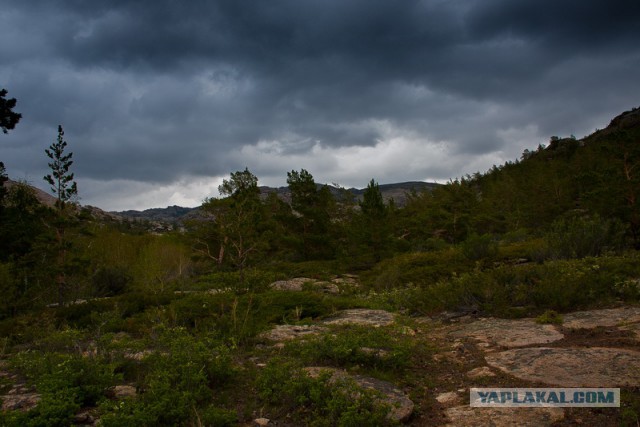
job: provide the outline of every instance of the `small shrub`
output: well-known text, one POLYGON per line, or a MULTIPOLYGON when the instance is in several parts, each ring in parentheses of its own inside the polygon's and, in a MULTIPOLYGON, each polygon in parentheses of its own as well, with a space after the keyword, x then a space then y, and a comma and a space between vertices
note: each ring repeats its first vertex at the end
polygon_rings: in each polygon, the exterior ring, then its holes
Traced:
POLYGON ((173 292, 155 293, 137 291, 123 294, 115 299, 115 303, 123 318, 125 318, 136 314, 141 313, 150 307, 155 307, 167 305, 173 300, 179 298, 173 292))
POLYGON ((104 394, 107 388, 114 384, 119 378, 114 373, 114 366, 101 359, 97 359, 73 355, 50 352, 46 353, 27 351, 16 354, 11 360, 11 365, 22 373, 31 383, 35 384, 37 390, 44 395, 50 394, 54 397, 68 389, 73 396, 74 401, 82 405, 95 405, 104 394))
POLYGON ((391 289, 405 286, 410 283, 423 287, 427 287, 441 280, 450 278, 454 274, 473 270, 475 264, 460 254, 460 251, 452 248, 440 251, 402 254, 380 262, 370 271, 363 274, 361 278, 363 283, 378 291, 391 289))
POLYGON ((106 300, 96 300, 73 304, 67 306, 59 307, 55 309, 56 318, 58 319, 58 324, 65 324, 74 328, 86 328, 92 326, 96 314, 106 312, 114 309, 114 301, 108 299, 106 300))
POLYGON ((213 406, 209 406, 202 411, 198 416, 202 425, 204 426, 227 427, 236 426, 238 422, 238 417, 235 412, 213 406))
POLYGON ((286 348, 288 353, 302 360, 309 365, 320 365, 342 367, 360 366, 366 369, 397 370, 402 370, 408 365, 412 347, 409 340, 405 340, 402 334, 396 333, 390 328, 374 328, 353 326, 334 330, 334 333, 307 339, 303 341, 290 343, 286 348))
POLYGON ((493 259, 498 253, 498 247, 497 243, 491 235, 486 234, 482 235, 473 234, 468 237, 466 241, 462 243, 462 252, 467 259, 474 261, 485 259, 493 259))
POLYGON ((278 359, 274 359, 262 370, 256 381, 257 390, 260 398, 268 403, 282 408, 292 414, 296 420, 301 424, 320 427, 338 426, 353 427, 365 425, 388 426, 397 424, 387 418, 390 408, 376 399, 377 394, 374 390, 360 388, 351 380, 345 378, 340 380, 332 379, 330 373, 321 374, 318 378, 310 378, 297 363, 278 359))
MULTIPOLYGON (((215 388, 226 383, 234 374, 231 357, 229 350, 217 341, 206 337, 193 337, 183 328, 173 328, 167 329, 159 328, 155 333, 158 337, 153 343, 156 351, 145 358, 143 362, 146 373, 142 379, 141 388, 145 391, 135 400, 125 400, 121 402, 106 402, 100 407, 104 414, 101 418, 102 425, 109 426, 162 425, 193 425, 199 417, 202 421, 200 413, 196 408, 207 407, 215 388)), ((210 408, 201 413, 214 419, 228 419, 228 415, 210 408)))
POLYGON ((536 318, 536 323, 543 324, 553 324, 560 325, 563 321, 563 316, 558 313, 554 310, 546 310, 545 312, 536 318))
POLYGON ((633 253, 623 256, 608 256, 575 260, 564 260, 548 261, 543 264, 504 265, 488 270, 480 270, 464 273, 422 288, 409 288, 397 292, 402 301, 411 312, 427 314, 443 310, 458 310, 468 307, 477 307, 486 314, 511 317, 519 315, 513 311, 517 306, 527 313, 540 313, 548 309, 562 312, 605 305, 616 299, 622 298, 627 301, 637 301, 639 297, 637 279, 640 275, 640 264, 637 254, 633 253))
POLYGON ((123 293, 133 278, 128 271, 120 267, 104 267, 99 269, 92 278, 92 282, 94 295, 100 297, 117 295, 123 293))
POLYGON ((0 420, 2 425, 50 426, 71 425, 73 417, 81 407, 94 406, 104 398, 106 390, 118 381, 119 377, 114 374, 114 367, 103 360, 82 357, 57 353, 26 352, 17 353, 10 361, 11 366, 25 376, 41 395, 41 399, 36 408, 23 415, 13 414, 3 414, 6 418, 0 420))
POLYGON ((616 251, 624 247, 624 226, 617 219, 604 219, 597 215, 590 217, 560 218, 554 222, 546 236, 548 248, 548 258, 555 259, 583 258, 590 256, 598 256, 608 251, 616 251))

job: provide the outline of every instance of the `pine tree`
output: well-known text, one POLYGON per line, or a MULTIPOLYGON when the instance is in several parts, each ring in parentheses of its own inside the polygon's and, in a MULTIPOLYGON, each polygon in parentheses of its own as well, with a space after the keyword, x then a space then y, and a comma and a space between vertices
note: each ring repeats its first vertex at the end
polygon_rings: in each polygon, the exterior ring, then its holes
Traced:
POLYGON ((390 249, 390 237, 389 210, 385 203, 378 184, 372 179, 363 194, 363 199, 359 204, 361 210, 360 221, 360 238, 362 242, 369 250, 372 254, 375 262, 380 261, 390 249))
POLYGON ((64 139, 64 129, 59 124, 57 141, 44 151, 52 161, 48 165, 52 172, 44 177, 45 181, 51 185, 52 192, 57 196, 56 207, 58 215, 51 228, 55 230, 56 250, 57 254, 56 277, 59 304, 62 305, 65 293, 68 289, 67 274, 70 268, 67 255, 71 247, 71 242, 65 232, 73 225, 73 213, 66 210, 67 203, 77 196, 77 185, 74 179, 74 174, 69 172, 70 168, 73 163, 72 159, 73 153, 64 154, 67 143, 64 139))
POLYGON ((73 163, 72 159, 73 153, 64 154, 67 143, 64 139, 64 132, 62 126, 59 124, 57 141, 44 151, 53 162, 47 163, 53 173, 45 176, 44 180, 51 185, 51 190, 57 197, 56 207, 60 210, 64 210, 66 203, 76 197, 78 192, 76 183, 74 180, 74 174, 68 171, 73 163))
POLYGON ((293 170, 287 173, 287 182, 291 195, 292 218, 289 219, 297 242, 297 250, 303 259, 328 259, 334 256, 331 241, 331 219, 330 214, 331 206, 334 201, 329 189, 326 185, 319 188, 311 174, 304 169, 299 172, 293 170))

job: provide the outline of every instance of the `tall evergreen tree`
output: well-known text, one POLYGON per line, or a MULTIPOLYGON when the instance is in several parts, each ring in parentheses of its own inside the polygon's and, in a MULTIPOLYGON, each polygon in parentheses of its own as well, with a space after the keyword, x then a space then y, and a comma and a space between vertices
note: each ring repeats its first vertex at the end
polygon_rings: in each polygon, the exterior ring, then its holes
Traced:
POLYGON ((297 237, 297 249, 304 259, 325 259, 330 258, 334 255, 330 235, 331 221, 330 212, 333 198, 327 186, 323 186, 319 189, 312 176, 307 170, 301 169, 300 173, 294 170, 287 173, 287 181, 291 194, 291 205, 293 212, 291 224, 297 237))
POLYGON ((53 161, 47 164, 53 173, 44 176, 44 180, 51 185, 51 190, 57 197, 56 205, 58 209, 63 210, 68 202, 77 196, 78 191, 76 182, 74 180, 74 173, 69 172, 70 168, 73 163, 72 159, 73 153, 64 154, 67 143, 64 139, 64 130, 59 124, 57 141, 50 146, 49 149, 45 149, 45 154, 53 161))
POLYGON ((362 201, 359 204, 361 210, 360 223, 359 229, 361 241, 369 250, 372 255, 375 262, 379 262, 390 249, 390 237, 391 227, 389 223, 388 209, 385 203, 378 184, 372 179, 364 192, 362 201))
POLYGON ((70 168, 73 163, 72 159, 73 153, 64 154, 67 143, 64 139, 64 131, 60 124, 56 141, 44 152, 52 160, 48 165, 52 172, 44 177, 45 181, 51 185, 51 190, 57 197, 56 203, 57 217, 51 226, 55 233, 57 260, 55 270, 59 304, 62 305, 65 293, 69 287, 67 281, 68 272, 71 268, 67 254, 71 248, 71 243, 66 233, 73 224, 73 212, 69 212, 66 208, 67 204, 77 196, 77 185, 74 179, 74 174, 69 172, 70 168))

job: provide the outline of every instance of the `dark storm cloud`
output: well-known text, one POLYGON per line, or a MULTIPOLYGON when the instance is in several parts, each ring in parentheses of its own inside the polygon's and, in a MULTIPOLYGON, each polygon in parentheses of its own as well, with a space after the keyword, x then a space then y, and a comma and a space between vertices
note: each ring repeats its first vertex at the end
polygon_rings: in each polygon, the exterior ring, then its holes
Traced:
POLYGON ((232 0, 178 2, 169 0, 109 1, 0 1, 0 84, 18 99, 24 118, 3 147, 4 162, 20 174, 32 174, 43 149, 55 139, 56 125, 62 122, 76 154, 78 175, 97 182, 120 179, 168 186, 186 177, 219 177, 248 166, 261 177, 284 180, 285 171, 306 166, 321 180, 332 181, 337 173, 351 185, 364 186, 374 173, 386 171, 378 180, 446 179, 475 171, 467 169, 511 159, 552 135, 575 133, 579 137, 605 125, 612 116, 638 104, 637 70, 640 65, 640 4, 636 1, 433 0, 392 2, 385 0, 283 0, 248 2, 232 0), (390 157, 394 147, 420 151, 424 159, 407 168, 402 163, 417 157, 407 153, 387 169, 370 158, 384 152, 390 157), (361 172, 342 171, 343 159, 365 155, 361 172))

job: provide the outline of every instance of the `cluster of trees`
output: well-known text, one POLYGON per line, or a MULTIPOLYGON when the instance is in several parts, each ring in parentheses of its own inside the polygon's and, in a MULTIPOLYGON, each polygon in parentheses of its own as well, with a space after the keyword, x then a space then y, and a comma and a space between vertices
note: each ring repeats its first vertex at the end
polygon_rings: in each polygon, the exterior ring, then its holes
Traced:
POLYGON ((389 219, 390 207, 384 202, 377 183, 372 179, 364 194, 363 200, 358 203, 353 195, 344 190, 340 196, 334 196, 327 185, 318 185, 308 170, 292 171, 287 174, 287 182, 290 193, 290 200, 283 200, 273 192, 263 197, 258 186, 258 178, 246 169, 231 174, 218 189, 222 197, 206 199, 201 208, 208 220, 194 220, 188 224, 194 251, 220 265, 230 265, 242 272, 246 266, 267 260, 303 261, 332 259, 348 257, 361 257, 362 253, 379 260, 387 249, 392 236, 389 219))
POLYGON ((628 244, 640 248, 640 110, 634 109, 614 119, 609 127, 583 139, 552 137, 548 146, 541 145, 534 151, 525 150, 521 159, 494 167, 484 174, 478 173, 454 180, 432 190, 409 194, 406 205, 399 207, 384 201, 377 183, 372 179, 359 202, 346 190, 335 197, 326 186, 317 185, 308 170, 292 171, 286 175, 291 197, 286 202, 273 194, 261 200, 256 177, 247 170, 235 173, 219 188, 224 199, 208 199, 203 207, 213 220, 207 224, 208 234, 193 228, 201 253, 206 253, 223 265, 227 246, 235 249, 228 259, 237 269, 244 269, 248 264, 276 259, 299 260, 332 259, 348 260, 348 266, 364 268, 398 252, 428 250, 447 244, 460 244, 473 237, 487 235, 496 239, 505 235, 539 236, 564 224, 585 224, 584 218, 600 223, 602 230, 624 231, 628 244), (211 256, 212 247, 218 252, 211 256))

